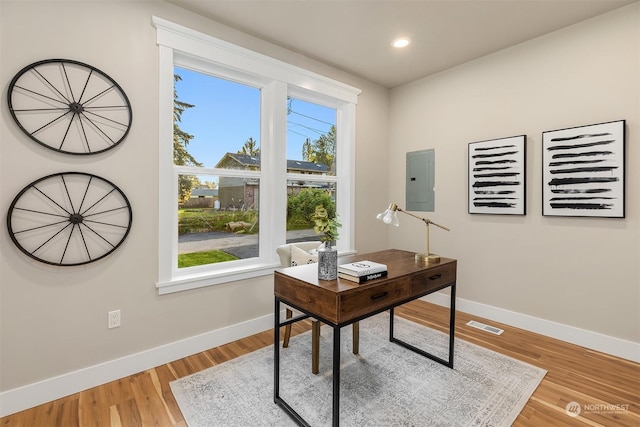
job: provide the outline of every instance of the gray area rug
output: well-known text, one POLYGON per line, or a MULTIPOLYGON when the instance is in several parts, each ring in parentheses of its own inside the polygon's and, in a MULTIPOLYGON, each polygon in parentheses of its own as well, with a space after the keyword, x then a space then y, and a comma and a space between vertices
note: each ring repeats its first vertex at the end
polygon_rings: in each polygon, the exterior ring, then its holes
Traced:
MULTIPOLYGON (((454 369, 450 369, 388 341, 388 313, 382 313, 360 322, 360 355, 351 354, 351 327, 342 329, 340 425, 345 426, 384 427, 389 426, 510 426, 547 372, 541 369, 459 339, 455 343, 454 369)), ((172 382, 171 389, 189 427, 207 427, 292 426, 296 425, 284 411, 273 402, 273 345, 172 382)), ((292 338, 289 347, 281 350, 280 396, 313 426, 331 426, 331 384, 332 329, 322 326, 320 372, 317 376, 311 373, 310 332, 292 338)), ((448 339, 446 335, 396 316, 394 336, 440 357, 447 358, 448 339)))

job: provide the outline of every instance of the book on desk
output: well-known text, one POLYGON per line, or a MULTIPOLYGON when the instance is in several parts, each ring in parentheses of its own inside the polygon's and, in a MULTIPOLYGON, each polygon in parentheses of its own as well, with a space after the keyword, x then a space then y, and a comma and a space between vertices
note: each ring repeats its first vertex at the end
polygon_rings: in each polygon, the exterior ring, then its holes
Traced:
POLYGON ((387 276, 388 272, 385 264, 378 263, 366 260, 356 262, 338 265, 338 276, 340 278, 358 283, 363 283, 367 281, 376 279, 387 276))
POLYGON ((372 280, 380 278, 387 276, 388 272, 384 271, 362 276, 354 276, 344 273, 338 273, 338 277, 342 279, 348 280, 360 284, 372 280))

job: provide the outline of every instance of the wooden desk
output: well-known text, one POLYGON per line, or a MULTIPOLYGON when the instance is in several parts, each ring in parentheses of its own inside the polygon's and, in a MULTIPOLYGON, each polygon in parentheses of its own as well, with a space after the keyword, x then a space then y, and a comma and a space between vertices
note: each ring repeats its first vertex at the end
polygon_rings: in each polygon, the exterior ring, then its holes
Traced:
POLYGON ((339 258, 340 264, 362 260, 369 260, 387 265, 388 276, 360 284, 340 279, 329 281, 318 280, 317 265, 313 264, 276 270, 274 276, 274 292, 275 298, 274 319, 274 402, 282 408, 300 425, 309 425, 306 421, 280 397, 279 373, 280 369, 280 327, 312 316, 333 328, 333 394, 332 398, 333 412, 333 426, 339 426, 340 354, 340 328, 386 310, 390 310, 390 340, 422 355, 447 366, 453 369, 454 345, 456 273, 457 260, 442 258, 440 262, 429 264, 415 261, 413 252, 392 249, 378 252, 339 258), (448 360, 442 359, 398 339, 393 336, 394 308, 402 304, 440 290, 451 286, 451 298, 449 336, 449 351, 448 360), (280 322, 280 302, 293 307, 305 314, 280 322))

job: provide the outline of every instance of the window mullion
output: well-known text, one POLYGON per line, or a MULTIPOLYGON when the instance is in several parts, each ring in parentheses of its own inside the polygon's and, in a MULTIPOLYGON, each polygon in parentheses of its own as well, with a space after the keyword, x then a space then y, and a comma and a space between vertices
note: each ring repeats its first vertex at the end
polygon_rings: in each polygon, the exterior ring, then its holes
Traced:
POLYGON ((353 251, 355 248, 355 230, 353 230, 355 206, 355 115, 355 104, 346 104, 337 109, 336 123, 337 127, 336 142, 337 157, 336 174, 338 181, 337 207, 342 226, 341 238, 338 243, 338 250, 344 253, 353 251))
POLYGON ((260 241, 261 249, 267 258, 277 262, 276 246, 286 243, 286 215, 281 214, 286 211, 287 202, 286 185, 286 111, 287 87, 285 83, 274 80, 262 89, 262 134, 261 157, 263 176, 263 189, 262 195, 264 203, 261 203, 261 210, 265 209, 260 217, 261 221, 261 229, 266 231, 260 241))

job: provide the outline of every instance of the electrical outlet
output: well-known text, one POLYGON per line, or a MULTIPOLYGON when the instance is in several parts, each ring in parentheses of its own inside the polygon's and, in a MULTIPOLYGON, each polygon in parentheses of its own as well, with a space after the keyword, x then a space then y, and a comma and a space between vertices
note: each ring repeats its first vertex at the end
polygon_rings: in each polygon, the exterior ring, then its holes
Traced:
POLYGON ((113 311, 109 311, 108 314, 108 328, 113 328, 120 327, 121 323, 121 314, 120 310, 115 310, 113 311))

